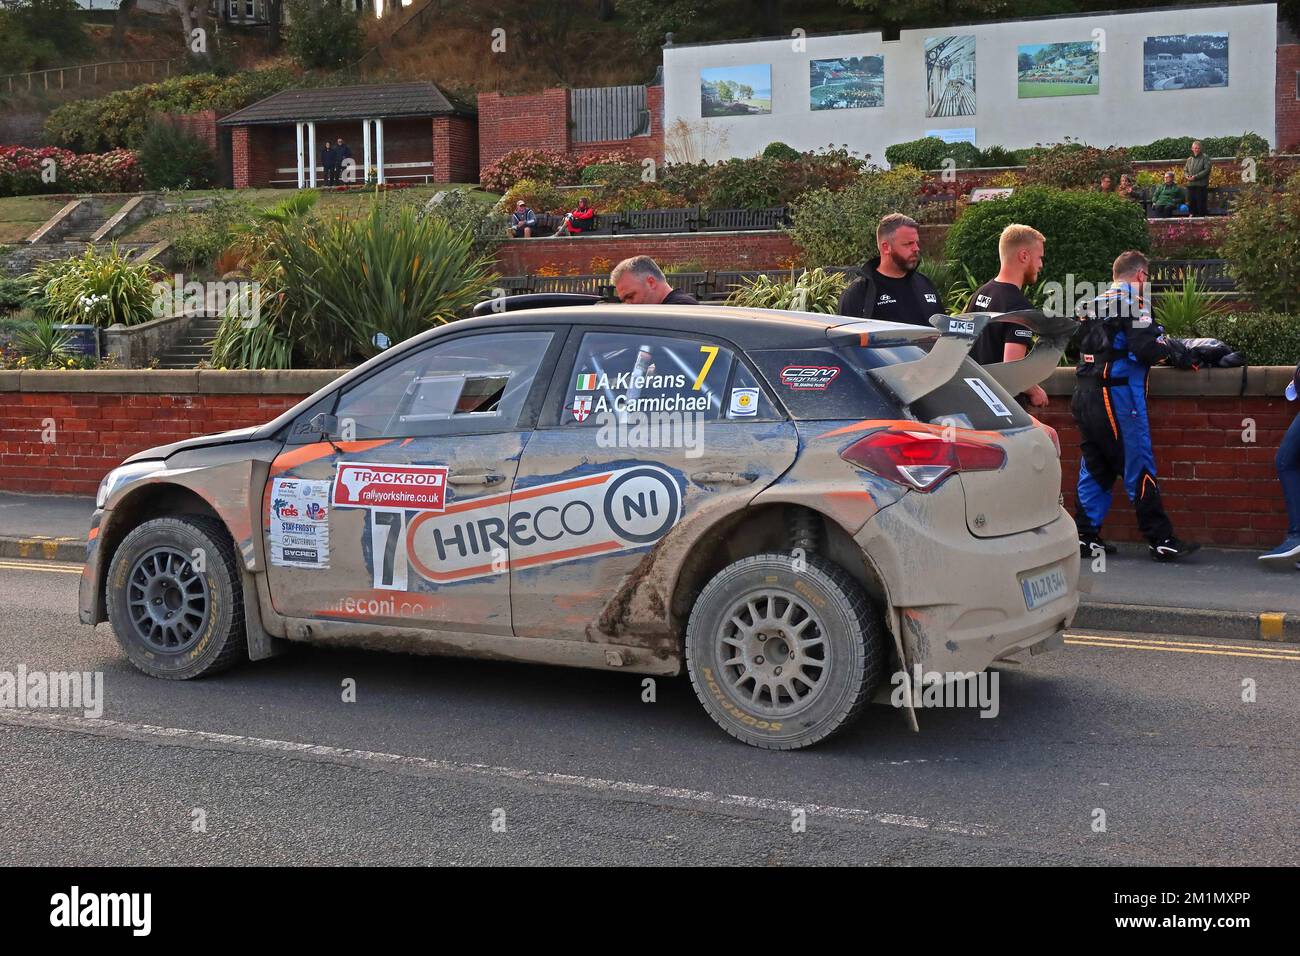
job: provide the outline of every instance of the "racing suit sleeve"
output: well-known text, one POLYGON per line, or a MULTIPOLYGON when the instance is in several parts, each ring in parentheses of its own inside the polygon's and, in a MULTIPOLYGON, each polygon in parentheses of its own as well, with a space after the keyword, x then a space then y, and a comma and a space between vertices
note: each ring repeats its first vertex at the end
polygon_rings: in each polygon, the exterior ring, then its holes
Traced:
POLYGON ((1125 319, 1128 351, 1142 364, 1151 367, 1164 362, 1172 366, 1186 370, 1194 369, 1196 365, 1194 353, 1180 342, 1168 338, 1163 329, 1150 315, 1144 314, 1138 317, 1125 319))

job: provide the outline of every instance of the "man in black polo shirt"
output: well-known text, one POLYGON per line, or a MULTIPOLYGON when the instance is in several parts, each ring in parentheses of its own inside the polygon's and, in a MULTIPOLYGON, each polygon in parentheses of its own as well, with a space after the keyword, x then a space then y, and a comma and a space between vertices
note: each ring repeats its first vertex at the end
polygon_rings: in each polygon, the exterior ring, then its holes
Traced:
POLYGON ((625 304, 652 304, 687 305, 698 304, 698 300, 693 296, 675 289, 668 283, 661 269, 651 257, 642 255, 623 260, 611 272, 610 280, 620 301, 625 304))
MULTIPOLYGON (((1030 226, 1010 223, 1001 234, 999 240, 1000 271, 996 277, 979 288, 972 298, 968 311, 998 313, 1032 309, 1033 305, 1023 292, 1025 286, 1036 281, 1042 266, 1045 244, 1044 236, 1030 226)), ((972 348, 971 357, 981 366, 1023 359, 1033 344, 1033 335, 1027 327, 1006 322, 988 324, 972 348)), ((1034 385, 1023 394, 1031 406, 1040 407, 1048 404, 1047 394, 1040 385, 1034 385)))
POLYGON ((841 294, 838 313, 845 316, 928 326, 931 316, 944 313, 943 305, 935 288, 928 278, 917 270, 921 257, 918 226, 914 220, 900 213, 891 213, 881 220, 876 232, 879 255, 862 266, 857 277, 841 294))

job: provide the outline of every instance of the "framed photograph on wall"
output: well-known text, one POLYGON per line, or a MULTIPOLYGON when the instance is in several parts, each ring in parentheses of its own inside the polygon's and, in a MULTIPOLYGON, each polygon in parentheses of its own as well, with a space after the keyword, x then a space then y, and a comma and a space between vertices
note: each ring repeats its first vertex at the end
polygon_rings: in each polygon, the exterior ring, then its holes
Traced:
POLYGON ((700 77, 701 93, 701 116, 706 118, 763 114, 770 114, 772 110, 771 64, 733 66, 701 69, 700 77))
POLYGON ((927 117, 973 116, 976 111, 976 80, 975 61, 976 41, 974 36, 948 36, 925 39, 925 56, 927 99, 927 117))
POLYGON ((1099 90, 1099 52, 1092 41, 1022 45, 1017 47, 1018 98, 1030 98, 1098 94, 1099 90))
POLYGON ((809 61, 809 104, 811 110, 868 108, 884 106, 884 77, 882 56, 861 56, 830 59, 814 59, 809 61))
POLYGON ((1146 37, 1144 41, 1143 62, 1143 83, 1145 91, 1195 89, 1228 86, 1228 63, 1229 35, 1225 33, 1202 33, 1146 37))

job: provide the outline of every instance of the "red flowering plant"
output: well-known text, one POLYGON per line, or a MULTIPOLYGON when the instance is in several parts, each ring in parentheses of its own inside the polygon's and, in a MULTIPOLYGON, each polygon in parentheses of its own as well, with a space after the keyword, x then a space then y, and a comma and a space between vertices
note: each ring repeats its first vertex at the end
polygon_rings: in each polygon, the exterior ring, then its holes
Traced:
POLYGON ((1223 236, 1223 221, 1191 220, 1176 219, 1168 222, 1153 223, 1150 230, 1153 256, 1162 259, 1207 259, 1220 257, 1219 246, 1223 236))
POLYGON ((142 179, 136 154, 130 150, 120 149, 98 154, 80 154, 54 147, 33 148, 18 146, 0 146, 0 196, 78 192, 126 192, 140 189, 142 179))

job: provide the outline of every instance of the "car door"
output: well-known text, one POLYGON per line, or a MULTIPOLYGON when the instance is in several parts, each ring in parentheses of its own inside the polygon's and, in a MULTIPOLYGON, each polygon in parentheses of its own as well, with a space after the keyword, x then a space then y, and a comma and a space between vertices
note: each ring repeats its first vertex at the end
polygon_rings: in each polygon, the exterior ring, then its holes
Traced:
POLYGON ((575 327, 559 363, 540 423, 523 454, 512 495, 511 526, 524 529, 526 541, 511 537, 512 615, 517 636, 590 641, 589 626, 610 626, 610 616, 627 615, 630 579, 648 551, 671 535, 689 543, 718 518, 741 508, 792 464, 798 449, 797 433, 772 402, 764 386, 731 344, 705 337, 614 327, 575 327))
POLYGON ((288 616, 357 622, 359 634, 378 624, 502 635, 511 634, 506 526, 511 485, 564 336, 559 328, 526 327, 441 338, 392 362, 343 390, 334 409, 335 436, 286 448, 274 463, 264 498, 266 549, 271 597, 277 611, 288 616))

